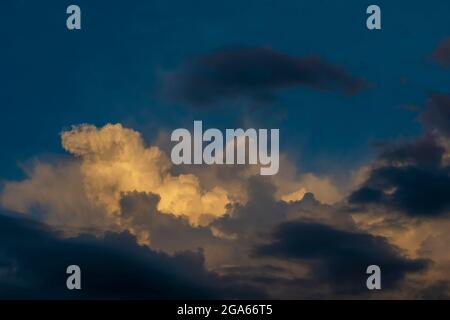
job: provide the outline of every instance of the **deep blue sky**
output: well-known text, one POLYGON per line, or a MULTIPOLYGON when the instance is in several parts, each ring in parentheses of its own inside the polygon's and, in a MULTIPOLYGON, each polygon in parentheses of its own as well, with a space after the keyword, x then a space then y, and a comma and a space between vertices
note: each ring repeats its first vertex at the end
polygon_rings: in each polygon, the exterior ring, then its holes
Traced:
POLYGON ((172 0, 150 1, 81 1, 37 1, 5 0, 0 3, 0 111, 0 134, 1 138, 0 179, 11 179, 20 174, 17 164, 39 155, 63 153, 59 139, 59 132, 73 124, 86 123, 101 125, 110 122, 120 122, 141 131, 149 142, 155 137, 160 128, 173 129, 191 124, 194 119, 204 120, 206 127, 231 128, 244 124, 244 119, 256 121, 261 127, 279 127, 281 131, 281 151, 291 153, 299 163, 302 170, 325 172, 358 165, 370 157, 370 141, 411 136, 420 132, 419 124, 414 120, 417 114, 400 106, 404 105, 422 107, 429 93, 435 91, 448 92, 450 74, 432 62, 429 57, 442 38, 450 34, 450 2, 445 0, 413 1, 241 1, 176 1, 172 0), (221 48, 234 46, 269 47, 292 56, 301 57, 315 54, 332 63, 342 65, 350 74, 367 79, 373 87, 353 96, 302 88, 282 92, 274 106, 249 112, 232 105, 220 108, 198 109, 168 102, 161 98, 160 77, 162 72, 172 70, 196 56, 210 53, 221 48), (366 7, 374 2, 382 8, 382 31, 370 31, 365 28, 366 7), (82 9, 82 31, 68 31, 65 26, 67 5, 74 3, 82 9))

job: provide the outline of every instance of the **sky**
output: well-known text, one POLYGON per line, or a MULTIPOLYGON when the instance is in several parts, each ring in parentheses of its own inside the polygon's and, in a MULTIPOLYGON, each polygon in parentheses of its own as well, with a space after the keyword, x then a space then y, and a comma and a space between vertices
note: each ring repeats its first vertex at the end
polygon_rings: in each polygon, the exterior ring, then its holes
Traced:
POLYGON ((367 298, 450 298, 448 236, 450 205, 450 30, 448 1, 376 1, 381 10, 382 30, 366 29, 368 1, 234 1, 121 1, 40 1, 2 0, 0 18, 0 133, 2 150, 0 171, 0 298, 264 298, 287 299, 367 298), (255 166, 174 166, 170 160, 170 133, 177 128, 193 129, 193 120, 202 120, 205 128, 280 128, 280 173, 271 177, 260 176, 255 166), (78 260, 88 288, 77 292, 66 290, 64 265, 78 260), (371 264, 381 265, 383 290, 367 291, 365 268, 371 264), (66 7, 75 3, 82 9, 81 30, 66 29, 66 7), (110 278, 122 279, 113 285, 110 278))

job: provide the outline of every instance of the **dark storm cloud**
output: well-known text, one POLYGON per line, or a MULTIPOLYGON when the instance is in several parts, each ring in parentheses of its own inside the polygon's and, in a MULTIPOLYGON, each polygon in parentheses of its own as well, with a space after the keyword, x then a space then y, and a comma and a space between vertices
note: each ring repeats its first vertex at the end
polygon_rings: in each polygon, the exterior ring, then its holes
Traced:
POLYGON ((428 133, 412 143, 407 143, 394 147, 389 147, 380 157, 381 166, 375 166, 371 171, 368 178, 362 186, 350 195, 349 200, 350 204, 365 205, 375 205, 402 212, 410 216, 425 217, 444 215, 450 211, 450 168, 443 164, 442 158, 444 154, 444 149, 437 141, 437 137, 428 133))
POLYGON ((398 142, 385 145, 378 159, 372 168, 367 179, 360 188, 352 193, 348 199, 351 204, 379 206, 388 209, 399 211, 410 216, 421 217, 429 217, 447 215, 450 211, 450 167, 444 159, 448 151, 442 141, 450 137, 450 96, 438 93, 433 93, 428 101, 424 110, 419 116, 419 120, 423 124, 425 132, 416 139, 410 142, 398 142))
POLYGON ((271 243, 257 247, 256 254, 263 256, 270 256, 285 259, 291 259, 310 262, 312 266, 312 276, 320 283, 328 283, 337 291, 344 293, 354 293, 367 290, 366 285, 367 276, 366 271, 367 266, 374 264, 380 266, 382 273, 382 287, 387 288, 395 288, 403 279, 408 272, 416 272, 425 270, 428 262, 424 260, 413 260, 403 256, 399 249, 389 244, 385 238, 362 233, 339 230, 331 226, 312 222, 294 221, 281 224, 274 233, 271 243))
POLYGON ((450 67, 450 37, 446 37, 448 38, 443 39, 433 54, 433 59, 437 62, 447 67, 450 67))
POLYGON ((171 99, 186 102, 192 105, 210 105, 226 99, 247 98, 257 102, 268 102, 274 99, 276 90, 305 86, 321 90, 342 92, 348 94, 355 94, 366 86, 365 81, 348 74, 343 68, 329 63, 318 57, 303 58, 293 57, 269 48, 232 48, 218 51, 202 57, 172 73, 165 74, 164 87, 165 95, 171 99))
POLYGON ((445 94, 438 93, 434 93, 428 101, 426 110, 420 115, 419 120, 428 128, 435 129, 445 136, 450 137, 450 96, 445 94))
POLYGON ((442 169, 427 169, 416 167, 394 168, 396 167, 387 167, 373 170, 369 180, 366 185, 353 193, 350 197, 350 202, 356 204, 378 204, 390 209, 398 210, 411 216, 424 217, 429 217, 443 215, 447 214, 450 210, 450 172, 448 168, 442 169), (388 190, 392 187, 393 193, 383 191, 383 189, 388 190))
POLYGON ((153 251, 146 247, 138 246, 135 239, 127 233, 119 234, 107 234, 103 239, 97 239, 91 236, 81 236, 69 239, 61 239, 47 228, 40 224, 26 220, 0 215, 0 298, 139 298, 171 299, 178 298, 212 298, 261 297, 261 293, 240 285, 231 279, 222 278, 206 271, 203 266, 203 255, 199 252, 184 252, 171 256, 153 251), (70 291, 65 288, 66 276, 65 272, 67 265, 78 264, 82 270, 82 291, 70 291))
POLYGON ((380 160, 381 160, 388 165, 392 166, 399 165, 412 165, 426 167, 435 167, 440 166, 445 152, 444 147, 439 144, 435 135, 431 134, 425 134, 410 142, 389 143, 385 145, 380 155, 380 160))

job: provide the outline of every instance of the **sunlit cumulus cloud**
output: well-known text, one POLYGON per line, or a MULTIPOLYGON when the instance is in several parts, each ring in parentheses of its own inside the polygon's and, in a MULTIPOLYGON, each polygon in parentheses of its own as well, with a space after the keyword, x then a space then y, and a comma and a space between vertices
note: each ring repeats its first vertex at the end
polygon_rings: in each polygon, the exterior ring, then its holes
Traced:
MULTIPOLYGON (((205 191, 201 188, 198 178, 192 174, 170 175, 171 162, 158 147, 146 147, 143 142, 139 133, 133 130, 124 128, 121 124, 109 124, 100 129, 90 125, 73 126, 72 130, 63 132, 61 136, 63 148, 78 158, 78 161, 70 161, 55 165, 38 162, 28 174, 29 178, 21 182, 10 182, 5 185, 1 198, 2 206, 20 212, 28 212, 34 209, 40 209, 46 212, 51 223, 63 225, 67 223, 76 226, 82 224, 78 216, 83 216, 83 220, 91 220, 90 224, 98 218, 98 212, 107 226, 120 226, 124 224, 120 209, 120 199, 124 193, 136 191, 153 193, 159 196, 158 209, 161 213, 166 213, 185 216, 192 225, 200 225, 209 219, 224 214, 228 200, 226 191, 218 186, 205 191), (90 213, 88 217, 82 211, 90 213)), ((145 237, 140 240, 146 242, 145 237)))
POLYGON ((86 191, 90 200, 97 205, 101 205, 105 207, 108 213, 113 214, 118 211, 121 193, 133 191, 151 192, 160 196, 158 208, 161 212, 172 213, 178 215, 186 215, 193 224, 201 224, 202 215, 218 216, 222 214, 228 201, 226 192, 219 186, 207 191, 201 190, 199 181, 194 175, 188 174, 174 176, 169 173, 171 162, 161 150, 156 147, 146 148, 138 132, 124 128, 119 124, 115 125, 107 125, 100 129, 87 125, 75 127, 71 130, 62 134, 62 143, 64 148, 71 153, 81 158, 82 162, 81 169, 83 174, 86 191))

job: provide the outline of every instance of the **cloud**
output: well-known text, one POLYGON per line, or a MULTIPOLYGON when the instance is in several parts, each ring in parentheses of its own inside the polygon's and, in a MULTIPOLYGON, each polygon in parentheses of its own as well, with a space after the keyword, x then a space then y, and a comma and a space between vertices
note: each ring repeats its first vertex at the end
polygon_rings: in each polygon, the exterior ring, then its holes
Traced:
POLYGON ((422 281, 403 291, 400 296, 414 298, 429 296, 448 296, 448 288, 445 284, 449 282, 448 269, 450 265, 450 257, 447 249, 450 208, 450 146, 448 126, 446 120, 449 107, 447 94, 433 93, 418 118, 425 131, 416 138, 408 141, 396 141, 383 145, 379 156, 370 166, 365 166, 364 173, 359 181, 357 189, 347 198, 352 207, 352 217, 359 228, 368 233, 389 238, 390 242, 404 249, 411 257, 431 259, 434 263, 422 277, 422 281))
POLYGON ((3 207, 17 212, 29 214, 38 219, 46 221, 50 225, 85 229, 102 227, 109 228, 114 227, 105 211, 92 205, 83 189, 83 176, 81 170, 80 163, 71 159, 60 159, 50 162, 46 162, 34 161, 30 167, 26 168, 25 173, 29 178, 21 181, 17 181, 6 182, 3 187, 0 197, 0 202, 3 207))
POLYGON ((444 66, 449 67, 450 67, 450 37, 446 37, 448 38, 444 38, 434 52, 432 56, 435 61, 444 66))
MULTIPOLYGON (((283 157, 283 167, 279 176, 259 180, 258 169, 250 166, 231 167, 204 166, 200 167, 171 168, 170 161, 159 147, 145 146, 138 132, 112 124, 99 128, 88 125, 77 126, 61 134, 63 147, 73 155, 66 157, 60 157, 50 161, 35 161, 25 171, 27 178, 21 181, 6 182, 0 195, 0 203, 5 208, 31 216, 63 232, 69 238, 84 232, 100 236, 108 232, 129 232, 137 238, 139 243, 171 254, 180 250, 195 250, 202 248, 205 254, 207 267, 213 269, 234 259, 238 260, 247 253, 237 249, 235 233, 240 233, 240 238, 247 233, 251 237, 258 237, 249 230, 267 230, 283 220, 289 213, 287 209, 298 205, 287 206, 285 202, 276 200, 298 188, 308 191, 324 189, 322 194, 327 195, 326 190, 338 190, 326 177, 322 179, 311 174, 297 175, 292 169, 292 165, 283 157), (226 215, 232 215, 232 219, 219 219, 226 215)), ((247 248, 252 240, 241 247, 247 248)))
POLYGON ((445 281, 440 281, 436 283, 435 283, 420 290, 417 298, 427 300, 449 300, 450 298, 450 283, 445 281))
MULTIPOLYGON (((336 182, 332 177, 324 175, 319 175, 309 172, 299 172, 297 165, 285 154, 280 154, 280 167, 279 172, 275 175, 268 177, 267 181, 275 187, 275 198, 279 200, 283 199, 287 201, 301 200, 304 193, 308 192, 312 192, 319 201, 329 204, 335 203, 341 200, 345 197, 346 188, 336 182)), ((247 202, 249 195, 249 182, 251 177, 260 176, 259 165, 238 165, 240 166, 228 165, 217 166, 211 165, 181 165, 174 168, 178 174, 183 173, 191 173, 198 177, 202 185, 209 189, 218 185, 226 190, 227 194, 230 199, 230 203, 239 203, 243 204, 247 202)))
MULTIPOLYGON (((97 227, 109 230, 124 230, 126 224, 121 215, 120 201, 124 193, 136 191, 156 194, 159 198, 157 209, 160 213, 186 217, 190 224, 195 226, 207 223, 210 218, 225 214, 225 207, 229 201, 226 191, 217 185, 206 191, 200 185, 200 181, 195 175, 189 174, 172 175, 170 172, 171 162, 158 147, 146 147, 138 132, 123 127, 119 124, 108 124, 101 128, 90 125, 74 126, 72 130, 63 132, 61 136, 63 147, 77 158, 75 159, 63 160, 55 164, 38 162, 27 172, 28 178, 23 181, 5 183, 0 199, 2 206, 10 210, 25 213, 40 211, 47 222, 53 225, 62 225, 70 227, 97 227)), ((146 237, 139 239, 145 244, 146 237)))
POLYGON ((269 230, 278 223, 280 223, 286 219, 287 215, 287 203, 274 199, 275 187, 267 178, 255 176, 249 178, 247 189, 249 194, 247 203, 243 204, 233 204, 228 207, 227 214, 213 222, 212 226, 224 234, 237 239, 241 242, 246 241, 253 241, 258 235, 261 232, 269 230))
POLYGON ((293 192, 288 194, 281 197, 282 200, 288 201, 301 200, 306 193, 310 192, 322 202, 329 204, 335 203, 343 199, 344 197, 342 194, 342 186, 337 186, 329 177, 325 176, 318 176, 314 174, 310 173, 306 173, 298 177, 297 184, 299 189, 293 192))
POLYGON ((437 130, 441 134, 445 136, 450 138, 450 96, 445 94, 439 93, 433 93, 427 104, 426 109, 419 117, 420 122, 427 128, 429 128, 432 130, 437 130))
POLYGON ((171 256, 137 245, 135 239, 128 233, 111 233, 100 239, 85 235, 63 240, 44 225, 29 220, 7 217, 0 213, 0 298, 15 299, 33 298, 46 299, 71 299, 116 298, 124 299, 139 298, 164 299, 210 299, 259 298, 264 297, 264 293, 249 286, 243 285, 236 281, 205 271, 203 264, 203 256, 201 252, 181 252, 171 256), (66 267, 73 264, 79 265, 82 271, 82 290, 69 291, 65 286, 66 267))
POLYGON ((171 162, 159 148, 155 147, 146 148, 139 133, 131 129, 124 128, 119 124, 114 125, 109 124, 99 129, 94 126, 88 125, 75 126, 71 131, 62 132, 62 144, 65 149, 82 160, 81 168, 83 175, 84 186, 89 199, 97 205, 104 206, 107 212, 112 215, 119 210, 119 202, 122 192, 140 191, 151 192, 159 195, 158 211, 180 215, 186 215, 193 224, 201 224, 202 215, 218 216, 223 214, 225 206, 228 202, 227 194, 222 188, 216 187, 208 191, 201 190, 198 178, 190 174, 174 176, 169 173, 171 162))
MULTIPOLYGON (((330 292, 325 263, 273 255, 255 255, 254 249, 266 244, 273 232, 287 223, 301 222, 320 225, 343 233, 358 234, 354 239, 373 237, 380 231, 365 224, 371 219, 354 219, 354 210, 343 201, 344 189, 329 178, 306 173, 298 174, 294 165, 284 157, 279 175, 262 178, 252 166, 232 167, 218 167, 210 166, 173 168, 161 148, 144 144, 138 132, 118 125, 107 125, 101 128, 82 124, 62 133, 63 147, 70 153, 69 157, 59 157, 49 161, 36 161, 26 172, 27 178, 18 182, 6 182, 0 197, 2 206, 44 222, 51 227, 46 232, 58 231, 57 240, 69 244, 87 239, 86 248, 107 241, 111 252, 122 252, 121 242, 134 244, 125 249, 133 251, 134 246, 154 253, 159 252, 169 260, 188 255, 201 267, 186 265, 187 272, 201 270, 217 280, 204 282, 222 290, 222 283, 218 278, 244 288, 236 296, 249 292, 258 295, 264 293, 273 298, 302 298, 345 297, 349 294, 362 294, 355 291, 351 277, 342 279, 343 290, 330 292), (211 199, 213 205, 221 204, 217 215, 201 199, 211 199), (222 202, 214 200, 215 189, 226 196, 222 202)), ((424 141, 387 146, 377 162, 378 168, 389 166, 401 168, 414 165, 431 170, 443 166, 442 156, 447 150, 439 139, 433 140, 424 134, 424 141)), ((409 232, 415 231, 414 247, 417 255, 438 261, 433 267, 445 268, 447 258, 437 244, 446 240, 444 236, 434 239, 416 236, 421 228, 407 223, 409 232)), ((444 281, 446 277, 440 272, 421 281, 431 288, 434 282, 444 281)), ((409 249, 412 245, 401 237, 392 237, 393 242, 409 249)), ((364 185, 376 168, 370 165, 360 181, 364 185)), ((399 261, 398 267, 399 279, 408 273, 399 261)), ((11 273, 11 268, 0 268, 0 274, 11 273)), ((23 266, 32 265, 33 261, 24 259, 23 266)), ((129 290, 124 279, 124 296, 129 290)), ((390 230, 383 222, 383 231, 390 230)), ((430 132, 429 137, 438 137, 430 132)), ((132 291, 132 298, 138 294, 132 291)))
POLYGON ((374 264, 379 265, 382 271, 384 289, 391 289, 400 284, 408 273, 413 272, 424 271, 427 266, 427 260, 413 260, 403 256, 399 248, 390 245, 386 239, 359 232, 352 232, 337 229, 328 225, 311 222, 294 221, 281 224, 273 234, 273 239, 271 243, 262 245, 256 248, 257 255, 278 257, 284 259, 291 259, 310 262, 314 265, 311 270, 314 278, 332 285, 336 291, 354 293, 368 290, 365 285, 367 276, 365 272, 368 265, 374 264))
POLYGON ((350 215, 340 214, 338 205, 333 206, 323 203, 315 198, 314 194, 310 192, 304 193, 302 197, 293 201, 286 201, 277 197, 276 194, 277 187, 273 180, 269 178, 257 176, 248 177, 246 188, 248 195, 248 201, 245 203, 238 203, 229 205, 225 215, 215 220, 211 225, 222 233, 242 241, 249 238, 253 240, 259 239, 262 235, 266 234, 279 224, 288 220, 305 218, 343 226, 351 225, 350 215))
POLYGON ((157 206, 160 198, 157 195, 134 191, 123 195, 120 201, 121 211, 120 211, 124 226, 133 234, 137 235, 141 242, 150 244, 151 248, 155 250, 160 250, 172 254, 181 251, 197 251, 201 249, 205 257, 205 264, 208 269, 213 269, 222 263, 224 259, 228 259, 226 252, 233 244, 229 241, 216 236, 211 228, 207 226, 193 226, 185 216, 178 216, 171 214, 163 214, 157 210, 157 206))
POLYGON ((379 205, 391 210, 399 211, 411 216, 424 217, 429 217, 449 214, 450 208, 450 167, 444 164, 442 160, 445 150, 439 143, 434 135, 425 135, 415 141, 387 148, 381 155, 379 159, 380 164, 374 166, 368 178, 361 187, 350 195, 349 202, 355 204, 366 204, 379 205))
POLYGON ((450 128, 448 124, 450 120, 450 97, 444 94, 433 93, 428 101, 424 110, 418 117, 424 128, 424 132, 418 137, 410 141, 400 141, 384 144, 378 158, 365 172, 365 179, 360 185, 348 198, 350 204, 378 206, 396 212, 401 212, 413 217, 427 217, 446 216, 450 211, 450 142, 449 138, 450 128))
POLYGON ((175 71, 166 73, 163 79, 164 95, 172 100, 185 102, 191 105, 198 106, 211 105, 225 100, 242 98, 264 103, 274 100, 276 91, 286 89, 304 86, 326 91, 335 91, 353 95, 366 87, 365 81, 349 74, 341 67, 329 63, 318 57, 299 58, 290 56, 284 53, 268 48, 248 48, 240 47, 224 49, 201 57, 175 71))

